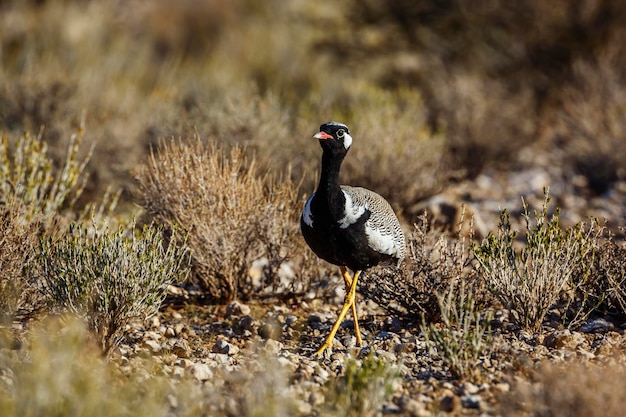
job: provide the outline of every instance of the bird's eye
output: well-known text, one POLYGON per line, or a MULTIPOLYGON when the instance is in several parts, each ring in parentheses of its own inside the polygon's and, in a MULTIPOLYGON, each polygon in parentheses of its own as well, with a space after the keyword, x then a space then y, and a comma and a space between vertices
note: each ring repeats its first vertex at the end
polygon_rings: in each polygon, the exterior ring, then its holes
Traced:
POLYGON ((337 137, 339 138, 343 138, 345 134, 345 130, 343 129, 339 129, 337 132, 337 137))

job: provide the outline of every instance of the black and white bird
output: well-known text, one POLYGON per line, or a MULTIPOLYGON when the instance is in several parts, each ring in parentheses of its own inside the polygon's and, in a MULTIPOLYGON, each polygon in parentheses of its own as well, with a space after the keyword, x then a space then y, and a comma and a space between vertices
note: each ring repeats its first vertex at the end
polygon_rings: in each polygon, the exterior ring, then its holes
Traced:
POLYGON ((321 354, 332 345, 333 338, 350 308, 354 319, 354 327, 357 343, 361 346, 362 340, 359 328, 355 300, 357 281, 362 271, 377 265, 396 265, 405 255, 405 238, 398 220, 391 206, 382 196, 365 188, 340 185, 339 178, 340 167, 353 141, 347 126, 337 122, 328 122, 320 126, 320 132, 314 135, 323 149, 320 178, 318 188, 306 201, 300 221, 302 233, 306 242, 317 256, 340 267, 346 289, 346 294, 343 307, 328 337, 316 354, 321 354), (354 272, 351 277, 348 268, 354 272))

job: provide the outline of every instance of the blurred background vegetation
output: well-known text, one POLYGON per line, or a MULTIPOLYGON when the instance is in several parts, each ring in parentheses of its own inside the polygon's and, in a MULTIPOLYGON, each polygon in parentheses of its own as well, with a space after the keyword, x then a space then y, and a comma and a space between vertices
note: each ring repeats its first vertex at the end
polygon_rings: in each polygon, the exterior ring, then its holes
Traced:
MULTIPOLYGON (((0 131, 14 139, 24 131, 42 132, 57 162, 63 157, 67 140, 85 116, 86 140, 95 143, 95 154, 88 168, 91 177, 81 199, 88 201, 110 186, 127 190, 132 183, 131 171, 161 139, 197 136, 229 146, 237 143, 256 155, 260 171, 289 172, 295 180, 303 179, 302 194, 313 190, 320 149, 308 139, 322 121, 339 120, 350 125, 358 142, 344 171, 344 181, 376 188, 411 222, 419 201, 441 191, 450 183, 475 178, 487 169, 514 169, 517 165, 539 163, 554 166, 565 180, 583 179, 583 189, 591 195, 601 194, 626 177, 623 161, 626 157, 626 10, 620 0, 522 0, 513 4, 500 0, 473 2, 454 0, 417 2, 401 0, 391 2, 344 0, 340 2, 182 0, 174 3, 169 1, 8 0, 0 4, 0 131)), ((123 192, 122 203, 131 201, 127 191, 123 192)))

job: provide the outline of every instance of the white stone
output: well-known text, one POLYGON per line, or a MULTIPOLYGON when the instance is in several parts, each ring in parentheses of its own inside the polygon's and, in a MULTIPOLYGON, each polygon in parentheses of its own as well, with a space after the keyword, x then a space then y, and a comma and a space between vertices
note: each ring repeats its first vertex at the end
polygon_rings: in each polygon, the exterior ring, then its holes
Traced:
POLYGON ((191 372, 192 377, 198 381, 205 381, 211 379, 213 376, 213 372, 207 364, 202 363, 198 363, 193 365, 190 369, 190 374, 191 372))

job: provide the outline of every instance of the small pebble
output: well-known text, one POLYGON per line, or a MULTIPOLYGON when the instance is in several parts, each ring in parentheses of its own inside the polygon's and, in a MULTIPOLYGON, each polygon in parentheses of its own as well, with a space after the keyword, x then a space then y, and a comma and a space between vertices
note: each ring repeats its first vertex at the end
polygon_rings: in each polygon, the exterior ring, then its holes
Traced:
POLYGON ((246 315, 249 315, 251 311, 250 307, 245 304, 241 303, 238 301, 232 301, 227 305, 225 313, 226 317, 246 315))
POLYGON ((212 351, 213 353, 217 353, 229 355, 233 355, 239 352, 239 348, 236 346, 232 344, 222 340, 218 340, 214 346, 213 347, 212 351))

